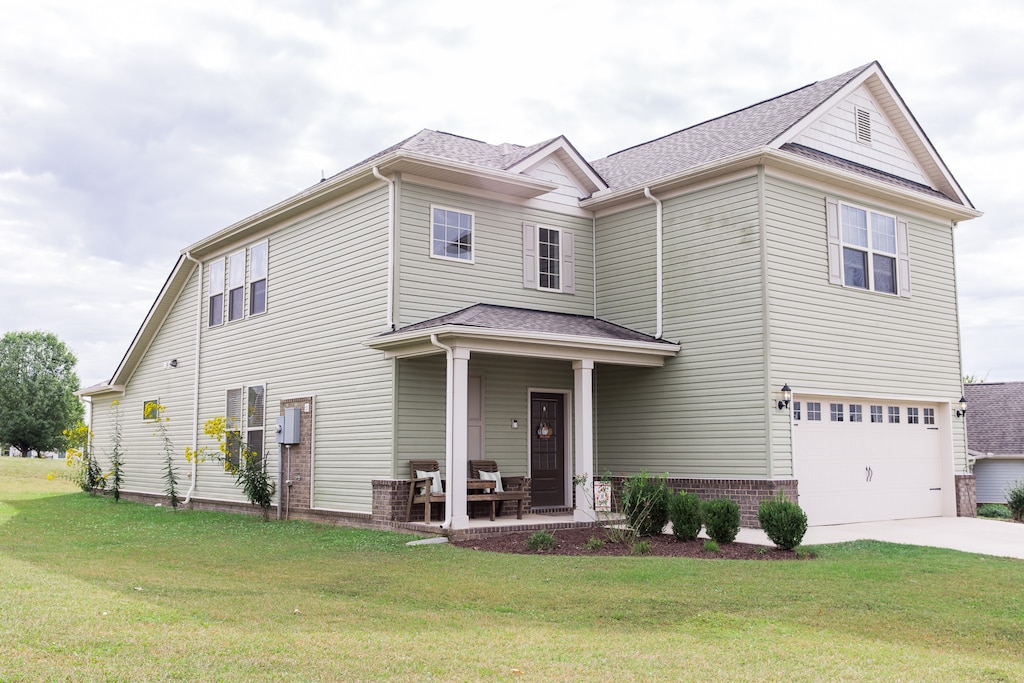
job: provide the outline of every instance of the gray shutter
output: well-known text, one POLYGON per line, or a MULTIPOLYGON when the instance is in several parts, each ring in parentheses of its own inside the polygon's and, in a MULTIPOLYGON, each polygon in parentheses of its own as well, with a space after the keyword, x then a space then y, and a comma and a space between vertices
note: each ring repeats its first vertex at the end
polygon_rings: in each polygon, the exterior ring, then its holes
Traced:
POLYGON ((536 225, 529 223, 523 223, 523 288, 537 289, 537 284, 536 245, 537 245, 536 225))
POLYGON ((574 234, 565 230, 561 231, 562 245, 562 293, 575 294, 574 234))
POLYGON ((905 298, 911 298, 910 260, 909 253, 908 226, 906 219, 898 216, 896 220, 897 232, 897 248, 898 258, 897 283, 899 295, 905 298))
POLYGON ((841 285, 843 283, 842 272, 841 243, 840 237, 839 202, 832 198, 826 198, 826 217, 828 244, 828 261, 829 283, 841 285))

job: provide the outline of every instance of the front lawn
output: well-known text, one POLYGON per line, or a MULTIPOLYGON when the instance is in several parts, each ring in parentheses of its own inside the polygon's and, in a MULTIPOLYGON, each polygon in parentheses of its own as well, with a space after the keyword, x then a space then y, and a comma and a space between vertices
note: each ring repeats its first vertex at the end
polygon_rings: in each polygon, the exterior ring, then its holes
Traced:
POLYGON ((63 463, 0 459, 0 680, 535 680, 912 680, 1003 681, 1024 680, 1024 562, 948 551, 869 542, 818 548, 818 559, 808 562, 758 562, 684 559, 533 556, 486 554, 444 545, 405 547, 410 537, 297 522, 265 523, 248 516, 172 510, 91 497, 45 475, 63 463))

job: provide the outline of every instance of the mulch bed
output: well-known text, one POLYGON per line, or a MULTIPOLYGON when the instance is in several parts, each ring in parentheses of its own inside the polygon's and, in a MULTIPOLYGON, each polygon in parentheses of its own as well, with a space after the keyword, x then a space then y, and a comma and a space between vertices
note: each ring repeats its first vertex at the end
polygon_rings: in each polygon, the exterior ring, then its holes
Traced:
MULTIPOLYGON (((520 532, 485 538, 454 541, 453 545, 481 551, 518 554, 580 556, 630 556, 633 550, 629 544, 608 542, 602 529, 578 528, 551 531, 557 542, 553 550, 535 551, 528 548, 527 540, 534 532, 520 532), (603 540, 602 546, 594 551, 584 547, 592 537, 603 540)), ((650 544, 649 556, 666 557, 681 557, 705 559, 758 560, 792 560, 809 559, 809 555, 801 554, 776 548, 735 542, 719 545, 720 552, 709 552, 704 549, 704 538, 693 541, 679 541, 669 534, 640 539, 650 544)))

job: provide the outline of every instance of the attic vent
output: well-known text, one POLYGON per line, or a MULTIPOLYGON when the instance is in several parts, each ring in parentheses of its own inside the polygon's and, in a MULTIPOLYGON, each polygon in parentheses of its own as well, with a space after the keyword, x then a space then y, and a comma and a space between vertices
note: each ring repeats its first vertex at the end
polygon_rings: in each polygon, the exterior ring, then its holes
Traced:
POLYGON ((855 108, 856 130, 856 138, 858 142, 869 144, 872 142, 871 118, 871 112, 867 110, 859 108, 855 108))

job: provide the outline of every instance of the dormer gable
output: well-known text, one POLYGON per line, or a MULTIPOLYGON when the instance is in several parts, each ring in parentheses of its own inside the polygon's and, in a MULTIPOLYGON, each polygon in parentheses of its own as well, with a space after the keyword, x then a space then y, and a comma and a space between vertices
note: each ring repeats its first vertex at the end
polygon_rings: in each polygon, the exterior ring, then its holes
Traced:
POLYGON ((973 206, 878 63, 874 62, 807 114, 801 121, 784 132, 770 144, 777 149, 792 143, 926 186, 967 207, 973 206))
POLYGON ((601 190, 607 189, 608 185, 586 160, 580 155, 564 136, 559 136, 514 162, 505 170, 554 183, 560 188, 543 198, 560 203, 574 206, 578 204, 579 199, 588 197, 601 190))

